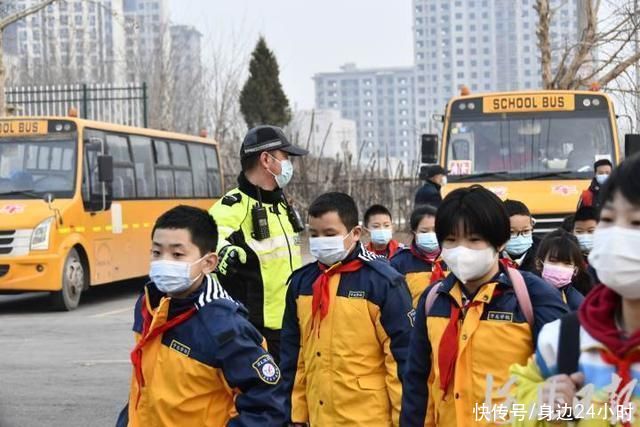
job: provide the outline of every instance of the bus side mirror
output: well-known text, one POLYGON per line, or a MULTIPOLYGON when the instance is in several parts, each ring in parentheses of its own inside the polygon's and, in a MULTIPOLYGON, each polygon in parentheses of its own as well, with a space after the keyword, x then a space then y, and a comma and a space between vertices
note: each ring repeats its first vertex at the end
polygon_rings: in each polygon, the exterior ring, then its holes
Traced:
POLYGON ((628 158, 636 153, 640 152, 640 134, 625 134, 625 157, 628 158))
POLYGON ((421 163, 426 164, 434 164, 438 163, 438 136, 435 134, 421 134, 421 163))
POLYGON ((98 178, 100 182, 107 183, 113 183, 113 157, 109 155, 98 155, 97 159, 98 165, 98 178))

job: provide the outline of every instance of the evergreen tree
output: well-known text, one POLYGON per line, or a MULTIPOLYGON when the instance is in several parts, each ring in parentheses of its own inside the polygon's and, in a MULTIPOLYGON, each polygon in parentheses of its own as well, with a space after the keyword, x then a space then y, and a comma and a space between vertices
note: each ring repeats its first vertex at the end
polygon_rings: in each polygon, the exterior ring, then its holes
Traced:
POLYGON ((288 100, 279 81, 279 66, 273 53, 268 47, 263 37, 260 37, 252 55, 249 67, 249 77, 240 93, 240 108, 249 129, 258 125, 267 124, 282 127, 288 124, 291 119, 291 114, 288 100))

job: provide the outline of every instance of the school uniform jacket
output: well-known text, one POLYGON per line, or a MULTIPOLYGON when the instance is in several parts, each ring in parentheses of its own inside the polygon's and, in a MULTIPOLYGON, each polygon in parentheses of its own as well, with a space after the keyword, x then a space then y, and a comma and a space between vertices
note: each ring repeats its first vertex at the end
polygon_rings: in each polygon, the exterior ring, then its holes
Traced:
POLYGON ((362 268, 355 272, 336 274, 329 279, 330 295, 329 313, 319 324, 319 329, 312 329, 312 306, 313 284, 321 273, 318 263, 312 263, 296 271, 290 279, 281 340, 281 365, 287 393, 286 407, 290 421, 325 427, 338 426, 398 426, 401 398, 401 376, 406 358, 410 332, 415 315, 408 290, 402 276, 391 267, 388 262, 366 251, 360 245, 344 262, 357 258, 363 262, 362 268))
MULTIPOLYGON (((136 427, 167 426, 260 426, 281 426, 285 422, 284 405, 284 392, 280 378, 280 370, 264 347, 264 339, 246 318, 246 309, 231 299, 215 278, 207 276, 200 291, 184 299, 172 299, 159 292, 153 284, 147 285, 145 292, 147 305, 152 315, 150 331, 194 306, 198 310, 192 317, 150 341, 143 347, 142 360, 143 386, 139 387, 134 370, 131 383, 128 412, 123 412, 118 425, 136 427)), ((141 295, 135 306, 133 330, 138 343, 143 329, 142 304, 144 299, 141 295)))
POLYGON ((411 294, 413 306, 415 307, 420 297, 424 291, 431 283, 433 264, 417 257, 413 255, 410 248, 404 248, 396 253, 396 254, 390 261, 391 265, 400 273, 404 276, 411 294))
POLYGON ((401 427, 434 426, 446 427, 450 426, 465 427, 477 424, 473 412, 476 403, 481 406, 485 399, 488 373, 494 377, 491 391, 493 403, 499 404, 505 400, 498 392, 508 381, 509 367, 515 363, 524 364, 533 352, 537 334, 544 324, 560 317, 568 311, 556 289, 533 274, 522 272, 530 297, 535 317, 535 325, 532 332, 519 306, 511 283, 505 270, 501 265, 501 271, 492 281, 482 286, 471 301, 477 302, 470 306, 459 325, 457 356, 454 375, 446 393, 441 390, 438 360, 440 340, 449 322, 452 302, 460 307, 463 307, 463 294, 460 283, 452 273, 444 279, 429 314, 425 314, 425 304, 428 293, 435 287, 428 288, 421 297, 417 306, 416 325, 412 333, 409 357, 404 375, 401 427))

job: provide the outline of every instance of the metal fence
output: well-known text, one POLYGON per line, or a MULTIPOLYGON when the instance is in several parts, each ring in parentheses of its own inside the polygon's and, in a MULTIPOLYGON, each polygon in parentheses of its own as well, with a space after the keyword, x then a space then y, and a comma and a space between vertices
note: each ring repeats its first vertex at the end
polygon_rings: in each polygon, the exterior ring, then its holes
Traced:
POLYGON ((9 87, 5 89, 6 101, 8 106, 14 110, 14 114, 20 116, 66 116, 70 108, 74 106, 78 111, 79 117, 126 125, 147 127, 148 123, 147 92, 147 83, 137 84, 132 83, 123 85, 105 84, 81 84, 9 87))

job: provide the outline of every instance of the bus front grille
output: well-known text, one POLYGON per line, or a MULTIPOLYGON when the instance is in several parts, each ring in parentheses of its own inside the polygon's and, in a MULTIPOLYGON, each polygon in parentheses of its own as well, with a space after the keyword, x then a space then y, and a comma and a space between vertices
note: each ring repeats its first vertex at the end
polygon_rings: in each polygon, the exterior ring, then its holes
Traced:
POLYGON ((549 233, 557 229, 562 227, 565 217, 560 215, 532 215, 535 219, 536 223, 534 229, 534 233, 537 235, 544 235, 549 233))
POLYGON ((0 230, 0 256, 5 255, 12 256, 28 255, 32 230, 26 229, 20 229, 18 230, 0 230))

